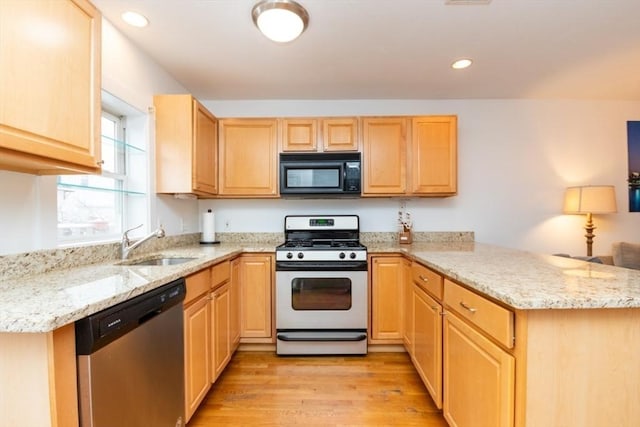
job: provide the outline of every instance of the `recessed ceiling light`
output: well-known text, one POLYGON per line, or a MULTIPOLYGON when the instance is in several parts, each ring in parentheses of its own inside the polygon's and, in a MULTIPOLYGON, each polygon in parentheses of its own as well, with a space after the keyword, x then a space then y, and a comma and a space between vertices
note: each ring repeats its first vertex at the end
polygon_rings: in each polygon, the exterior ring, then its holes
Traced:
POLYGON ((125 11, 121 16, 124 21, 130 25, 136 27, 140 28, 145 27, 149 24, 149 20, 146 17, 139 13, 131 11, 125 11))
POLYGON ((472 64, 472 60, 468 59, 459 59, 452 63, 451 66, 454 69, 463 69, 468 67, 472 64))

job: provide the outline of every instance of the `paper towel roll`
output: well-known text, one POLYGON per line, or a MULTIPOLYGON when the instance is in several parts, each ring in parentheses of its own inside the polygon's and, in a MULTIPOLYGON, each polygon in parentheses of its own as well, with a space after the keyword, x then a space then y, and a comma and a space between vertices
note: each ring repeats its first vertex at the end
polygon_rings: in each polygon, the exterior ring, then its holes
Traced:
POLYGON ((202 232, 201 243, 212 243, 216 242, 215 235, 215 216, 211 209, 210 209, 202 214, 202 232))

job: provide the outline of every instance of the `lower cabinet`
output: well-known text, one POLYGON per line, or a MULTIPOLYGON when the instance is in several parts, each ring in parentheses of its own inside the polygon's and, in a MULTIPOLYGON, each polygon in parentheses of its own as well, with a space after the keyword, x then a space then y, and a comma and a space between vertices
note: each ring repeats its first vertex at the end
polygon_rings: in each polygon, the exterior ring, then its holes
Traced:
POLYGON ((403 339, 403 301, 401 297, 404 285, 405 272, 404 268, 405 262, 404 257, 392 256, 376 256, 370 258, 371 272, 371 330, 370 343, 401 344, 403 339))
POLYGON ((236 319, 239 315, 239 302, 237 296, 233 294, 234 285, 231 274, 231 262, 225 261, 186 277, 187 294, 184 303, 184 330, 185 414, 187 422, 203 400, 213 383, 224 370, 237 346, 233 339, 233 324, 237 325, 236 319))
POLYGON ((245 343, 274 343, 272 312, 273 314, 273 268, 273 256, 260 254, 242 254, 239 259, 240 307, 241 314, 240 329, 240 340, 245 343))
POLYGON ((450 426, 463 427, 510 427, 514 425, 514 414, 515 358, 459 319, 453 312, 447 312, 444 322, 444 398, 443 414, 450 426))
MULTIPOLYGON (((211 358, 210 354, 211 342, 210 302, 208 294, 204 294, 184 309, 184 331, 185 353, 184 363, 185 367, 185 416, 188 421, 204 398, 211 386, 211 358)), ((190 281, 187 277, 187 286, 190 281)))
POLYGON ((231 358, 231 348, 230 319, 231 309, 230 286, 228 282, 211 293, 211 299, 212 341, 212 366, 211 373, 212 375, 211 382, 214 382, 222 372, 231 358))
POLYGON ((442 408, 442 306, 417 285, 414 284, 412 297, 413 305, 413 350, 412 359, 415 367, 439 410, 442 408))

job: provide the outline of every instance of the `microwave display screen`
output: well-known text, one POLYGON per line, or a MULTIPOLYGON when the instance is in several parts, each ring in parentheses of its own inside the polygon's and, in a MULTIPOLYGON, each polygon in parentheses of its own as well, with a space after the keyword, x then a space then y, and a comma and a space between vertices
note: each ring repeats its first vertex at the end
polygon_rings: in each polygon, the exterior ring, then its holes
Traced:
POLYGON ((336 168, 337 169, 286 169, 287 180, 286 185, 290 188, 340 188, 340 169, 336 168))

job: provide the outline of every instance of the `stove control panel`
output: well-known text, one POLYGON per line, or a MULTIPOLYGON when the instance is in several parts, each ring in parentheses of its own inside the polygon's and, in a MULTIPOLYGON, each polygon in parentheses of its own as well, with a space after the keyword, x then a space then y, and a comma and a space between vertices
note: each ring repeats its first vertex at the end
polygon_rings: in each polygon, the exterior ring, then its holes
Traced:
POLYGON ((344 251, 334 250, 328 250, 316 251, 312 250, 306 251, 296 251, 278 250, 276 253, 276 261, 345 261, 349 260, 356 261, 367 261, 367 251, 365 250, 344 251))

